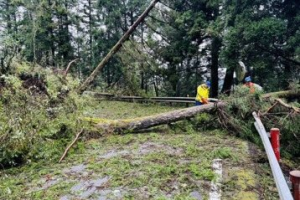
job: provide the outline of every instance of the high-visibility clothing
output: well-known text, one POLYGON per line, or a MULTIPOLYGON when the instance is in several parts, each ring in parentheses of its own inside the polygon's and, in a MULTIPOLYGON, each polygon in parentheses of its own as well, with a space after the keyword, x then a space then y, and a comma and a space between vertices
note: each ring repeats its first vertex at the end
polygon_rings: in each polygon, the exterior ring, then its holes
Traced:
POLYGON ((197 92, 196 101, 202 102, 200 103, 204 104, 208 103, 209 92, 209 88, 204 84, 200 85, 199 85, 197 89, 197 92))
POLYGON ((246 83, 243 85, 247 87, 251 90, 248 91, 252 94, 255 92, 255 87, 254 83, 250 82, 246 83))

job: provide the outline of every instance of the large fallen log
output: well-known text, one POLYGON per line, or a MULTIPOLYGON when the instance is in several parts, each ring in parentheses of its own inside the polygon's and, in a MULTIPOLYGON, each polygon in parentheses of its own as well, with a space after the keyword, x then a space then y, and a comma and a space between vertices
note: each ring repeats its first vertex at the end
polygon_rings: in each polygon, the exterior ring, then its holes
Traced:
POLYGON ((268 93, 262 95, 263 98, 271 98, 269 97, 278 98, 299 98, 300 96, 300 90, 298 89, 299 90, 294 90, 280 91, 276 92, 268 93))
POLYGON ((132 119, 118 120, 107 120, 91 118, 93 119, 86 119, 90 121, 97 124, 95 125, 101 132, 108 133, 116 132, 120 133, 129 132, 137 130, 145 129, 163 124, 167 124, 181 120, 191 118, 197 114, 203 112, 207 112, 211 111, 216 108, 224 107, 226 103, 222 102, 215 103, 210 103, 206 105, 190 107, 188 108, 172 111, 165 113, 144 117, 132 119))
MULTIPOLYGON (((128 132, 145 129, 163 124, 167 124, 181 120, 191 118, 195 116, 196 114, 204 112, 209 112, 215 108, 219 108, 224 107, 227 103, 220 101, 214 103, 210 103, 206 105, 190 107, 188 108, 182 109, 160 114, 145 117, 130 119, 108 120, 106 119, 88 118, 87 120, 93 122, 97 128, 99 130, 104 133, 108 133, 117 132, 119 133, 128 132)), ((276 97, 280 96, 299 95, 299 92, 289 91, 284 91, 280 92, 265 94, 262 98, 276 97)), ((225 121, 229 118, 224 115, 223 117, 225 121)), ((278 102, 282 104, 282 101, 278 102)))

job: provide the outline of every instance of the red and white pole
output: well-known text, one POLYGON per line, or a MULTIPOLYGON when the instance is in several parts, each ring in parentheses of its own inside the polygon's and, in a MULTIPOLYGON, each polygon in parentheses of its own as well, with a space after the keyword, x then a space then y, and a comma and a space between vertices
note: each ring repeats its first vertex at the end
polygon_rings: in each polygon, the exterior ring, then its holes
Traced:
POLYGON ((278 128, 273 128, 270 130, 271 144, 273 149, 276 157, 278 162, 279 160, 280 162, 280 132, 278 128))
POLYGON ((300 200, 300 171, 296 170, 290 172, 290 180, 292 184, 292 189, 294 200, 300 200))

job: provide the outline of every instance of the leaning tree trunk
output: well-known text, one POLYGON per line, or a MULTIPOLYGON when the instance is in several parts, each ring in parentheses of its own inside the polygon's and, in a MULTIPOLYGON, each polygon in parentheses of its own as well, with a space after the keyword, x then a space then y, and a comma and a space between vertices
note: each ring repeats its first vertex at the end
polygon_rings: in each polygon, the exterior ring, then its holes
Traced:
POLYGON ((100 71, 111 58, 121 47, 122 45, 129 37, 141 22, 146 18, 148 14, 159 0, 153 0, 151 4, 148 7, 142 14, 134 23, 122 37, 117 43, 109 52, 104 58, 90 75, 81 86, 79 89, 79 93, 83 93, 86 89, 93 81, 100 71))
POLYGON ((106 133, 118 132, 119 133, 127 132, 144 129, 164 124, 169 124, 169 123, 177 121, 194 117, 197 114, 203 112, 209 112, 215 108, 224 107, 226 103, 222 102, 216 103, 210 103, 206 105, 198 106, 172 111, 166 113, 150 116, 139 118, 134 119, 118 120, 112 120, 104 121, 99 119, 99 123, 97 119, 89 119, 89 121, 96 123, 96 127, 102 131, 106 133))

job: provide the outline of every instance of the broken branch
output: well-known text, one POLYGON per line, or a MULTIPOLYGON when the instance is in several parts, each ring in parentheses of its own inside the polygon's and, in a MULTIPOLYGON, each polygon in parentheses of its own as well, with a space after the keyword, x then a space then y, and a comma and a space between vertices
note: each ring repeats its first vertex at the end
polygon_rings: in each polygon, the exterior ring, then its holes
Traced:
POLYGON ((79 137, 83 132, 83 129, 81 129, 81 131, 77 133, 77 134, 74 140, 73 141, 65 150, 59 161, 59 163, 64 159, 71 147, 75 144, 79 137))
POLYGON ((78 58, 75 59, 70 62, 69 63, 65 71, 64 72, 63 78, 64 77, 65 78, 66 77, 69 70, 72 64, 78 60, 78 58))

